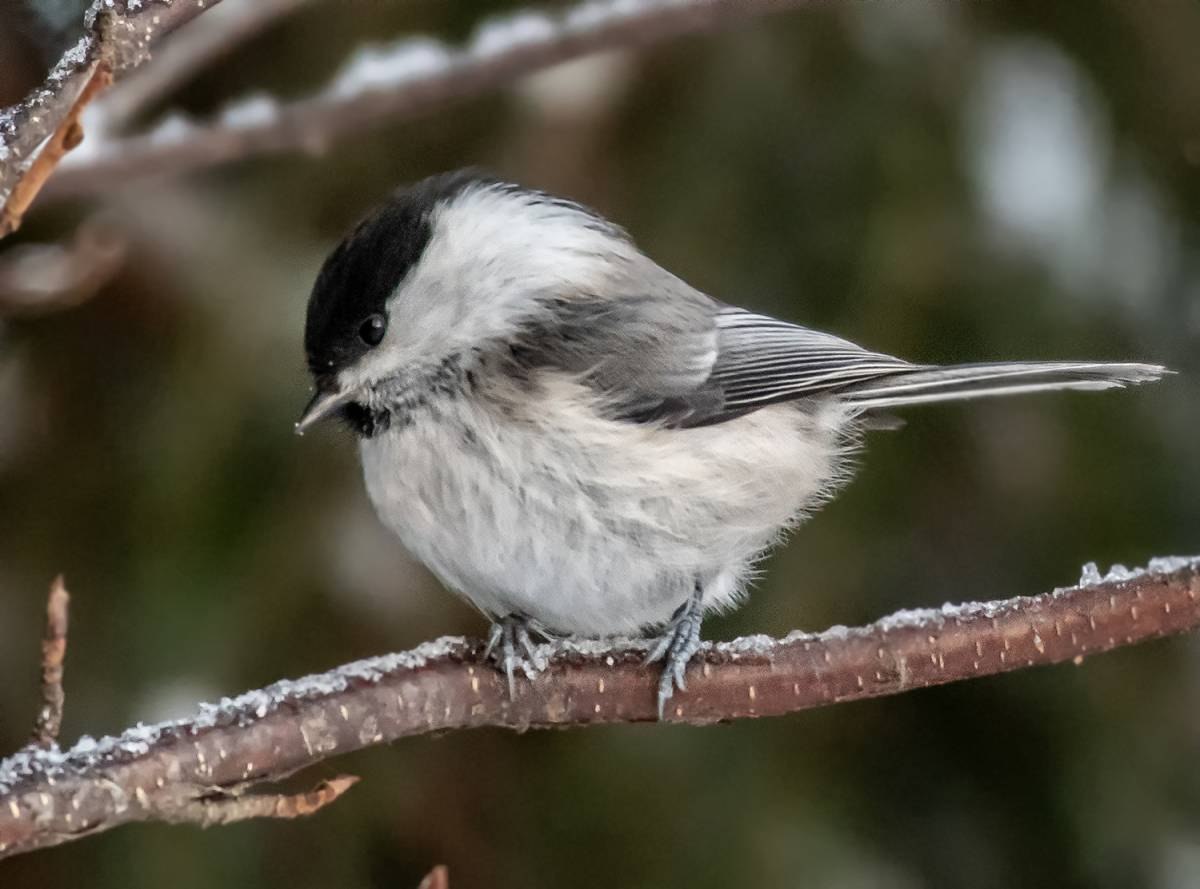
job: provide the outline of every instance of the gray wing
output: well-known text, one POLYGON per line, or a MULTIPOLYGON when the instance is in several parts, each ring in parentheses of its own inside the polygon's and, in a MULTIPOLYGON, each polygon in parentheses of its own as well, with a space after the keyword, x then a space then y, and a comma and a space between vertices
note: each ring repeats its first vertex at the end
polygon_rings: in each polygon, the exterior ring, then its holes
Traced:
POLYGON ((714 399, 707 382, 718 358, 719 332, 714 319, 716 304, 689 288, 669 298, 634 295, 601 300, 578 296, 559 301, 553 310, 553 323, 532 328, 521 344, 518 357, 530 366, 548 366, 573 372, 608 398, 612 416, 636 421, 669 420, 674 414, 688 414, 714 399))
POLYGON ((538 364, 568 369, 605 394, 613 418, 687 428, 720 423, 775 403, 835 392, 855 410, 864 413, 929 402, 1067 389, 1096 390, 1150 382, 1169 372, 1161 366, 1135 363, 1061 362, 996 362, 939 367, 913 364, 891 356, 871 352, 838 337, 713 301, 672 277, 653 297, 641 296, 602 301, 577 298, 559 305, 554 330, 543 330, 528 349, 538 364))
POLYGON ((667 297, 630 296, 602 302, 576 298, 558 305, 556 330, 542 332, 531 345, 540 362, 575 372, 611 398, 612 414, 618 418, 687 428, 720 423, 768 405, 837 390, 870 379, 915 369, 914 365, 889 356, 873 353, 837 337, 716 302, 678 281, 678 290, 667 297))
POLYGON ((775 403, 844 389, 873 379, 916 370, 917 366, 895 357, 869 351, 839 337, 731 306, 722 306, 714 318, 719 333, 718 352, 708 383, 721 391, 723 409, 720 416, 691 423, 718 422, 727 415, 734 415, 775 403))

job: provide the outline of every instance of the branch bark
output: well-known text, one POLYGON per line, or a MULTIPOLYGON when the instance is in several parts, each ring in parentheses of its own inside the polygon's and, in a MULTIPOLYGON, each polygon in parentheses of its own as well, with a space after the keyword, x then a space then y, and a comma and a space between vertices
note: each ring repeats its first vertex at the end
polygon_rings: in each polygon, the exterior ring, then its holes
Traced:
MULTIPOLYGON (((243 797, 249 787, 279 779, 330 757, 409 736, 453 729, 494 726, 518 728, 655 721, 655 670, 643 666, 644 641, 561 642, 541 647, 549 666, 535 681, 521 681, 511 701, 500 674, 480 662, 481 643, 446 637, 406 652, 363 661, 296 681, 286 681, 202 708, 191 718, 153 726, 140 725, 115 738, 83 739, 67 752, 29 747, 0 762, 0 858, 60 843, 126 823, 151 820, 208 824, 244 817, 305 815, 338 795, 329 788, 303 803, 281 803, 277 795, 243 797)), ((1053 664, 1200 627, 1200 558, 1154 559, 1147 568, 1131 572, 1117 567, 1104 578, 1089 565, 1079 585, 1033 597, 901 612, 859 628, 836 627, 819 634, 793 633, 781 639, 754 637, 705 646, 688 673, 688 690, 674 699, 666 720, 694 725, 795 712, 812 707, 891 694, 1038 665, 1053 664)))
POLYGON ((62 159, 82 142, 84 134, 80 118, 87 105, 112 82, 111 68, 107 61, 101 60, 93 67, 90 75, 79 94, 70 105, 63 120, 16 182, 0 210, 0 239, 19 228, 25 213, 62 159))
POLYGON ((145 62, 153 42, 221 1, 172 2, 168 0, 96 0, 85 15, 85 35, 65 53, 44 83, 18 104, 0 111, 0 232, 0 238, 17 227, 24 212, 63 155, 83 139, 78 117, 84 106, 108 85, 110 78, 145 62))
POLYGON ((525 75, 565 61, 606 50, 645 46, 673 37, 713 30, 732 21, 807 6, 811 0, 641 0, 637 2, 586 2, 556 17, 525 13, 482 25, 466 48, 453 50, 429 39, 408 40, 388 50, 360 56, 357 70, 353 61, 336 81, 315 96, 282 104, 263 96, 253 97, 203 125, 172 117, 153 132, 94 145, 65 164, 46 191, 47 199, 94 194, 141 179, 180 174, 233 161, 294 151, 321 153, 334 142, 390 122, 411 118, 454 101, 494 91, 525 75))

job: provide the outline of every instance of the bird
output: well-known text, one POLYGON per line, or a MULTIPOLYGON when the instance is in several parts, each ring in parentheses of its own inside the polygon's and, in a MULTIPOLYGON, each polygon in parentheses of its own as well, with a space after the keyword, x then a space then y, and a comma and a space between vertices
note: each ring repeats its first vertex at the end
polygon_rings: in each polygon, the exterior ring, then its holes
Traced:
POLYGON ((303 345, 315 391, 295 429, 300 434, 324 418, 337 418, 357 436, 367 494, 383 524, 450 589, 471 602, 491 623, 486 652, 516 695, 515 673, 538 676, 537 635, 595 639, 650 634, 649 662, 663 662, 655 690, 659 718, 677 690, 686 690, 686 667, 700 649, 703 618, 739 605, 760 559, 849 480, 866 431, 900 408, 934 402, 1060 390, 1102 390, 1158 380, 1168 370, 1159 364, 1057 361, 920 364, 863 348, 841 337, 720 301, 696 289, 642 253, 625 230, 579 202, 470 169, 435 175, 392 193, 345 237, 323 263, 308 300, 303 345))

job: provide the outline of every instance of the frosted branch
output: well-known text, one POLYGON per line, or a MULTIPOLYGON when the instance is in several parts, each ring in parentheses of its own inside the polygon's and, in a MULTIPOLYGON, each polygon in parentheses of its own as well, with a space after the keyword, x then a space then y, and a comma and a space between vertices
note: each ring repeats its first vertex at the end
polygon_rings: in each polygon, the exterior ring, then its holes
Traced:
MULTIPOLYGON (((245 791, 337 755, 415 735, 490 725, 517 729, 655 720, 656 670, 643 665, 645 642, 630 640, 584 643, 565 641, 541 647, 549 668, 535 681, 520 680, 512 701, 500 674, 479 662, 481 643, 454 637, 426 643, 411 651, 374 658, 202 706, 191 718, 129 729, 118 737, 82 738, 70 750, 27 748, 0 762, 0 858, 67 841, 130 822, 159 821, 211 824, 247 817, 292 817, 314 811, 346 789, 351 779, 341 778, 300 796, 252 795, 245 791)), ((759 636, 706 645, 688 672, 688 689, 674 698, 666 720, 698 725, 743 718, 780 715, 818 706, 886 695, 1034 666, 1081 660, 1088 655, 1200 627, 1200 558, 1155 559, 1144 569, 1115 568, 1104 576, 1089 564, 1079 585, 1032 597, 900 612, 860 628, 835 627, 818 634, 794 632, 781 639, 759 636)))
POLYGON ((340 139, 438 108, 448 103, 500 89, 520 77, 561 62, 607 50, 649 45, 672 37, 711 30, 728 22, 806 5, 808 0, 589 0, 559 14, 521 12, 481 24, 467 44, 456 49, 432 38, 409 38, 387 46, 366 47, 358 51, 326 87, 313 96, 284 104, 264 95, 250 95, 203 124, 172 115, 147 134, 97 143, 70 158, 47 189, 48 198, 97 193, 138 179, 182 173, 253 157, 297 151, 320 153, 340 139))
POLYGON ((85 105, 107 86, 111 77, 144 63, 155 40, 190 20, 221 0, 96 0, 85 15, 85 35, 66 52, 44 82, 19 103, 0 111, 0 237, 17 228, 25 211, 62 156, 76 146, 84 136, 78 119, 85 105))

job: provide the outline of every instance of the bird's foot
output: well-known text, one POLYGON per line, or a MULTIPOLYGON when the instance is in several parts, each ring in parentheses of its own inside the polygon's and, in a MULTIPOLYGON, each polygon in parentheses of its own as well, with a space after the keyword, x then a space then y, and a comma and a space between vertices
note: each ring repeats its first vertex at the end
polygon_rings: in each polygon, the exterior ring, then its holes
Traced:
POLYGON ((673 696, 675 689, 686 691, 685 670, 691 659, 701 647, 700 634, 703 612, 701 591, 698 586, 690 598, 676 610, 662 635, 648 654, 645 663, 649 664, 662 660, 664 664, 657 689, 657 707, 659 720, 663 720, 666 704, 673 696))
POLYGON ((547 660, 536 651, 533 639, 534 634, 549 642, 553 637, 540 623, 522 615, 510 614, 492 624, 483 657, 485 661, 490 661, 506 676, 510 700, 515 697, 515 671, 518 667, 527 679, 533 680, 547 667, 547 660))

